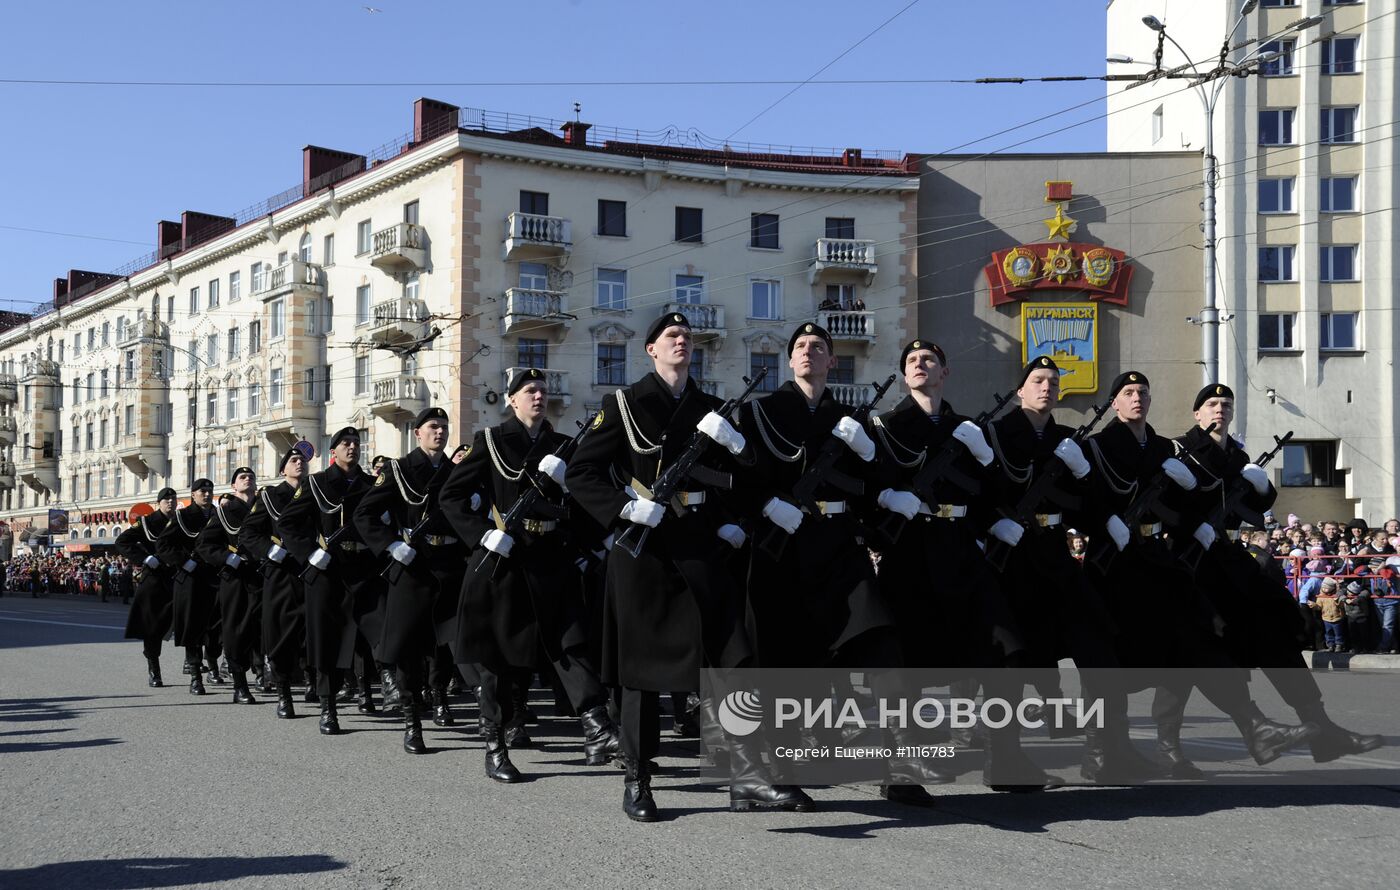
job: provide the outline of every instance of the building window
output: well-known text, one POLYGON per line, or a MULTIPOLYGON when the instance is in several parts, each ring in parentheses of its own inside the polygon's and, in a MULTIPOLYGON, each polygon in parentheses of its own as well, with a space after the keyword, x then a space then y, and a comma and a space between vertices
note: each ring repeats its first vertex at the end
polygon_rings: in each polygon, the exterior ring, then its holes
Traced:
POLYGON ((225 456, 225 476, 232 481, 233 473, 237 466, 237 451, 234 449, 227 449, 225 456))
POLYGON ((750 353, 750 379, 754 379, 757 375, 766 369, 767 374, 757 388, 759 392, 775 392, 779 386, 778 375, 778 355, 774 353, 750 353))
POLYGON ((239 358, 241 352, 240 329, 234 326, 227 331, 227 351, 228 357, 231 361, 239 358))
POLYGON ((851 310, 855 308, 855 285, 851 284, 826 285, 826 299, 818 309, 833 310, 851 310))
POLYGON ((1294 337, 1294 313, 1261 313, 1258 317, 1258 349, 1263 350, 1295 350, 1294 337))
POLYGON ((371 286, 367 284, 356 287, 356 325, 361 326, 369 324, 371 317, 371 286))
POLYGON ((103 322, 101 329, 101 344, 104 348, 110 345, 110 322, 103 322))
POLYGON ((84 429, 85 435, 86 450, 92 451, 95 446, 94 431, 94 424, 91 422, 87 422, 84 429))
POLYGON ((675 302, 694 305, 704 303, 704 277, 698 275, 676 274, 674 280, 675 302))
POLYGON ((1152 129, 1151 136, 1152 143, 1155 144, 1162 139, 1164 132, 1164 109, 1162 105, 1159 105, 1152 111, 1151 122, 1152 129))
POLYGON ((314 368, 310 368, 303 371, 304 397, 304 401, 310 404, 315 404, 321 402, 320 394, 318 386, 318 369, 314 368))
POLYGON ((249 322, 249 354, 252 355, 259 353, 261 348, 261 323, 257 320, 249 322))
POLYGON ((1357 177, 1326 177, 1321 179, 1320 202, 1320 209, 1324 212, 1352 212, 1357 210, 1355 197, 1356 193, 1357 177))
POLYGON ((329 266, 334 265, 334 234, 326 234, 323 239, 323 266, 329 266))
POLYGON ((522 338, 517 342, 517 367, 542 369, 548 367, 548 341, 544 339, 522 338))
POLYGON ((109 393, 109 370, 104 368, 100 373, 99 378, 99 390, 101 398, 106 398, 109 393))
POLYGON ((674 240, 678 242, 701 243, 703 239, 703 210, 699 208, 682 207, 678 206, 675 209, 675 235, 674 240))
POLYGON ((210 366, 215 366, 219 364, 219 338, 217 334, 209 334, 206 338, 206 363, 210 366))
POLYGON ((598 343, 597 348, 596 385, 626 385, 626 369, 625 344, 598 343))
POLYGON ((213 452, 206 455, 205 464, 205 477, 212 480, 216 474, 216 456, 213 452))
POLYGON ((1356 142, 1355 136, 1357 107, 1325 107, 1321 109, 1320 142, 1326 144, 1340 144, 1356 142))
POLYGON ((208 281, 207 288, 207 308, 212 309, 217 308, 220 304, 220 288, 221 282, 218 278, 208 281))
POLYGON ((230 303, 238 301, 241 297, 241 272, 237 271, 229 272, 228 281, 228 290, 229 294, 228 298, 230 303))
POLYGON ((199 346, 198 341, 192 339, 187 342, 186 355, 187 353, 187 371, 192 373, 198 370, 199 355, 198 357, 199 346))
POLYGON ((270 319, 270 339, 277 340, 285 335, 285 303, 281 298, 272 302, 269 309, 270 319))
POLYGON ((829 239, 855 239, 855 234, 854 218, 848 218, 826 217, 825 222, 825 237, 829 239))
POLYGON ((1332 487, 1342 484, 1342 474, 1335 469, 1337 456, 1337 444, 1331 441, 1313 442, 1292 442, 1283 446, 1281 485, 1285 487, 1332 487))
POLYGON ((1358 315, 1354 312, 1344 312, 1340 313, 1321 313, 1320 318, 1320 349, 1325 350, 1355 350, 1359 348, 1356 328, 1358 315))
POLYGON ((622 310, 626 309, 626 270, 600 268, 597 272, 597 299, 596 306, 603 309, 622 310))
POLYGON ((270 391, 270 403, 273 407, 283 405, 283 378, 284 372, 282 368, 272 368, 269 375, 270 391))
POLYGON ((108 420, 104 418, 99 423, 99 432, 98 447, 102 448, 106 448, 108 444, 108 434, 109 424, 108 420))
MULTIPOLYGON (((249 446, 248 466, 254 471, 255 475, 260 475, 259 470, 260 447, 256 445, 249 446)), ((361 440, 367 441, 367 437, 361 440)))
POLYGON ((522 213, 541 215, 549 215, 549 194, 540 192, 521 190, 519 194, 519 208, 522 213))
POLYGON ((781 284, 779 280, 751 280, 750 284, 751 294, 750 317, 757 319, 777 320, 781 318, 781 284))
POLYGON ((230 422, 238 419, 238 409, 240 393, 238 386, 230 386, 226 392, 226 421, 230 422))
POLYGON ((855 381, 855 360, 854 356, 837 355, 836 362, 829 375, 827 383, 838 385, 853 385, 855 381))
POLYGON ((261 385, 257 383, 251 383, 248 388, 247 404, 249 417, 257 417, 260 413, 260 401, 261 385))
POLYGON ((96 376, 94 372, 89 372, 86 376, 86 401, 90 401, 95 398, 95 390, 96 376))
POLYGON ((1294 272, 1294 256, 1295 246, 1268 246, 1258 248, 1258 281, 1263 282, 1290 282, 1296 280, 1294 272))
POLYGON ((1292 7, 1297 5, 1297 0, 1262 0, 1261 7, 1270 8, 1292 7))
POLYGON ((416 226, 419 222, 419 201, 415 200, 410 202, 405 203, 403 207, 403 221, 408 224, 416 226))
POLYGON ((1351 5, 1358 5, 1362 0, 1323 0, 1323 5, 1326 6, 1351 5))
POLYGON ((135 431, 134 417, 135 409, 134 405, 128 405, 124 406, 124 426, 127 436, 133 435, 135 431))
POLYGON ((166 315, 167 323, 174 323, 174 315, 175 297, 171 295, 166 298, 166 315))
POLYGON ((625 237, 627 233, 626 218, 627 203, 623 201, 599 199, 598 204, 598 212, 597 235, 605 236, 625 237))
POLYGON ((260 262, 255 262, 250 267, 250 274, 251 290, 252 294, 256 295, 266 290, 268 286, 268 267, 264 264, 260 262))
POLYGON ((370 358, 366 355, 355 357, 355 367, 354 382, 355 386, 354 395, 359 396, 365 396, 370 390, 370 358))
POLYGON ((372 231, 372 224, 371 220, 367 219, 357 223, 357 256, 369 253, 371 249, 372 231))
POLYGON ((1293 144, 1293 126, 1295 109, 1266 109, 1259 112, 1258 136, 1260 145, 1288 145, 1293 144))
POLYGON ((519 266, 518 286, 523 289, 544 291, 549 289, 548 274, 548 267, 541 263, 531 263, 521 262, 519 266))
POLYGON ((751 237, 750 246, 755 248, 772 249, 779 249, 779 216, 775 214, 751 214, 751 237))
MULTIPOLYGON (((200 307, 200 290, 197 286, 189 290, 189 309, 188 314, 192 316, 198 314, 200 307)), ((93 345, 89 342, 89 349, 93 345)))
POLYGON ((1357 73, 1358 38, 1354 36, 1339 36, 1324 40, 1321 42, 1322 73, 1333 75, 1357 73))
POLYGON ((420 293, 420 274, 416 271, 406 273, 403 292, 406 300, 418 300, 420 293))
POLYGON ((205 423, 209 425, 217 424, 218 420, 217 408, 218 404, 218 394, 216 390, 211 390, 206 393, 205 419, 205 423))
POLYGON ((312 258, 312 236, 308 233, 303 233, 299 240, 298 247, 298 259, 304 262, 311 262, 312 258))
POLYGON ((704 348, 696 348, 692 350, 689 372, 689 376, 698 382, 706 380, 706 354, 704 348))
POLYGON ((1275 57, 1261 63, 1259 67, 1260 74, 1267 77, 1290 76, 1294 74, 1293 63, 1293 55, 1296 45, 1296 41, 1291 39, 1270 41, 1262 45, 1261 50, 1262 55, 1277 53, 1275 57))
POLYGON ((1348 282, 1357 280, 1356 258, 1357 252, 1357 245, 1322 245, 1320 249, 1320 280, 1324 282, 1348 282))

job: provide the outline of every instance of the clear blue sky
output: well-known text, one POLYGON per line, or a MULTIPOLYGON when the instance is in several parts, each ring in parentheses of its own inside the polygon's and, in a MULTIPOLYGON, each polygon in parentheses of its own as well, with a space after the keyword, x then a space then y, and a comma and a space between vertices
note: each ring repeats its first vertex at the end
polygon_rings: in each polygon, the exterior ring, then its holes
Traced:
MULTIPOLYGON (((688 86, 578 86, 583 81, 804 80, 835 59, 910 0, 708 0, 702 3, 618 0, 537 0, 533 3, 417 0, 127 1, 7 3, 0 39, 0 80, 271 82, 357 83, 375 86, 176 86, 0 84, 6 138, 0 141, 0 308, 25 309, 51 296, 51 281, 71 268, 109 271, 154 248, 155 224, 189 209, 228 215, 300 183, 300 150, 307 143, 364 153, 409 131, 412 100, 423 95, 466 106, 567 119, 578 100, 584 121, 654 131, 672 123, 721 140, 791 89, 792 85, 688 86), (503 86, 506 81, 559 81, 571 86, 503 86)), ((759 142, 908 151, 1096 151, 1104 148, 1102 82, 1014 85, 809 83, 732 137, 759 142), (1087 102, 1086 107, 989 139, 993 133, 1087 102), (1041 135, 1083 121, 1091 122, 1054 135, 1041 135)), ((1103 0, 984 0, 974 3, 922 0, 819 75, 818 80, 892 80, 1103 73, 1105 17, 1103 0)))

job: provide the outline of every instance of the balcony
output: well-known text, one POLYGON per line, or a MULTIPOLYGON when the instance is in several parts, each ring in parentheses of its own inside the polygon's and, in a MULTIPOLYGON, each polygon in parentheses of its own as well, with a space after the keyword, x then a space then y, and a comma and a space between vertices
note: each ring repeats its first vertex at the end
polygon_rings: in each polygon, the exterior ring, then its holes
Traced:
POLYGON ((0 447, 6 447, 13 446, 17 438, 17 422, 15 416, 0 416, 0 447))
POLYGON ((827 388, 837 401, 853 407, 857 407, 865 403, 873 396, 874 388, 871 384, 829 384, 827 388))
POLYGON ((144 478, 151 469, 164 468, 168 461, 168 439, 165 434, 134 431, 123 434, 115 443, 115 454, 130 471, 144 478))
POLYGON ((47 491, 52 492, 56 490, 58 485, 58 458, 51 452, 33 448, 21 451, 19 459, 15 465, 20 480, 37 492, 47 491))
POLYGON ((52 360, 27 358, 23 360, 19 382, 29 382, 33 381, 57 383, 60 375, 60 364, 52 360))
POLYGON ((663 308, 662 316, 669 313, 679 313, 685 316, 691 324, 692 339, 696 344, 714 340, 722 340, 726 333, 724 305, 717 304, 668 303, 663 308))
POLYGON ((572 325, 572 317, 566 314, 566 295, 561 292, 520 288, 510 288, 505 291, 506 305, 502 320, 503 334, 524 334, 537 335, 549 333, 561 340, 572 325))
POLYGON ((830 334, 835 343, 848 342, 869 345, 875 341, 875 321, 873 311, 829 310, 819 313, 819 322, 830 334))
POLYGON ((369 409, 373 415, 394 423, 414 416, 430 404, 430 392, 424 378, 416 376, 391 375, 372 379, 369 409))
POLYGON ((16 486, 16 468, 14 462, 6 460, 7 461, 0 461, 0 490, 13 490, 16 486))
POLYGON ((425 230, 419 225, 401 222, 373 234, 371 241, 370 264, 390 272, 420 270, 427 267, 427 247, 425 230))
POLYGON ((169 330, 166 324, 155 319, 143 318, 137 322, 126 326, 124 336, 118 340, 117 345, 120 348, 136 345, 142 340, 152 339, 169 340, 169 330))
POLYGON ((288 401, 284 404, 264 407, 262 420, 258 425, 258 430, 272 446, 279 456, 303 438, 313 442, 319 440, 322 430, 322 409, 318 406, 302 404, 299 398, 293 401, 291 392, 286 390, 285 395, 288 401))
POLYGON ((507 215, 507 233, 503 249, 503 259, 507 261, 526 260, 555 259, 567 256, 572 249, 570 220, 564 218, 517 212, 507 215))
POLYGON ((875 242, 870 240, 819 238, 816 243, 815 257, 810 269, 811 284, 862 279, 867 287, 872 283, 877 270, 875 242))
POLYGON ((374 304, 372 308, 372 317, 369 334, 370 342, 381 345, 399 345, 421 340, 429 334, 427 303, 421 300, 400 296, 400 297, 374 304))
POLYGON ((17 379, 16 374, 0 373, 0 404, 8 403, 13 404, 17 403, 18 398, 17 379))
MULTIPOLYGON (((543 369, 547 390, 547 405, 560 411, 566 409, 572 404, 572 395, 570 389, 570 373, 564 370, 550 369, 543 369)), ((503 371, 501 392, 504 393, 514 375, 528 369, 517 367, 511 367, 503 371)), ((507 401, 503 396, 501 403, 503 410, 509 410, 507 401)))
POLYGON ((315 296, 323 295, 325 291, 322 266, 298 260, 293 260, 269 270, 264 271, 253 279, 252 295, 265 302, 296 291, 303 291, 315 296))

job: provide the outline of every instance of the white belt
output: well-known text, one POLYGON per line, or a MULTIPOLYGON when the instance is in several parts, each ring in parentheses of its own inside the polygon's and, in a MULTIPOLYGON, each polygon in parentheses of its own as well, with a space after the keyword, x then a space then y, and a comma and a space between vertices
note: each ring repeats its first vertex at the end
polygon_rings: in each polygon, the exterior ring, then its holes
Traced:
POLYGON ((935 518, 949 519, 966 517, 968 509, 965 505, 957 505, 939 504, 932 507, 921 500, 918 513, 935 518))
POLYGON ((1058 513, 1052 514, 1035 514, 1034 518, 1037 525, 1041 527, 1054 527, 1062 524, 1064 514, 1058 513))

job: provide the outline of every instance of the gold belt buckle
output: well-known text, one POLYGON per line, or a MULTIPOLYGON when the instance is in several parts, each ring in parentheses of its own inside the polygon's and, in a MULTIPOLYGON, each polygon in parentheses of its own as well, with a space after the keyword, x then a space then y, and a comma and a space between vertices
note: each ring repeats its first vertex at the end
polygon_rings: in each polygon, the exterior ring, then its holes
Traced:
POLYGON ((522 524, 525 530, 531 533, 538 534, 550 532, 558 525, 554 520, 541 520, 525 519, 522 524))
POLYGON ((360 545, 356 542, 350 541, 340 542, 339 546, 342 550, 352 552, 358 552, 360 545))
POLYGON ((1160 523, 1144 524, 1139 527, 1139 533, 1144 537, 1154 537, 1161 532, 1162 526, 1161 522, 1160 523))
POLYGON ((1059 514, 1035 514, 1035 519, 1038 526, 1043 527, 1050 527, 1054 524, 1058 524, 1059 520, 1058 518, 1059 514))
POLYGON ((943 504, 938 504, 934 517, 945 519, 958 518, 956 512, 959 505, 943 504))

